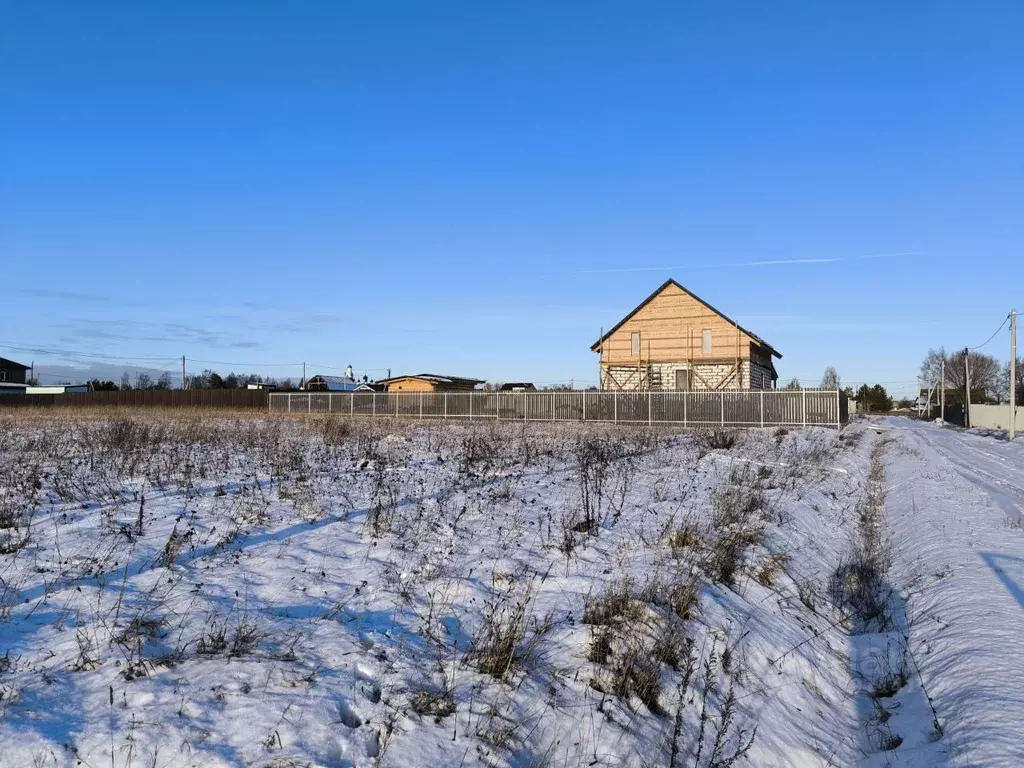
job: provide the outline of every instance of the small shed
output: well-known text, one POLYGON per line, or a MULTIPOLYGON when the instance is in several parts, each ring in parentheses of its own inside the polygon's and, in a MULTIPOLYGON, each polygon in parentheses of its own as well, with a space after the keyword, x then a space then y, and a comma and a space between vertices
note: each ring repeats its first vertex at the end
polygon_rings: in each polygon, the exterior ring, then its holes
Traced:
POLYGON ((465 392, 472 391, 485 381, 466 377, 425 373, 396 376, 378 381, 377 384, 384 385, 387 392, 465 392))
POLYGON ((0 397, 7 396, 18 396, 26 394, 27 385, 19 383, 4 382, 0 381, 0 397))
POLYGON ((28 386, 26 389, 26 394, 33 395, 39 394, 52 395, 57 395, 71 393, 84 393, 89 391, 89 384, 57 384, 55 385, 48 385, 28 386))

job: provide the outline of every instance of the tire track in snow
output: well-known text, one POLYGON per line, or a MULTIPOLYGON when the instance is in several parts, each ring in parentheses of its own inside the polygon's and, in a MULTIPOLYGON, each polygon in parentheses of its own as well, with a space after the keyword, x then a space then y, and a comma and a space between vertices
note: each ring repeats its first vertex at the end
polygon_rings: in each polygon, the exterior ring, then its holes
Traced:
POLYGON ((989 469, 992 462, 998 463, 1006 472, 1014 472, 1014 477, 1024 478, 1024 467, 1013 467, 1012 457, 1001 455, 974 445, 972 440, 953 432, 942 431, 937 433, 940 437, 932 443, 938 453, 950 463, 965 480, 980 488, 1013 520, 1021 522, 1024 515, 1024 486, 1012 482, 1004 475, 993 474, 989 469), (981 466, 982 461, 990 462, 986 467, 981 466))

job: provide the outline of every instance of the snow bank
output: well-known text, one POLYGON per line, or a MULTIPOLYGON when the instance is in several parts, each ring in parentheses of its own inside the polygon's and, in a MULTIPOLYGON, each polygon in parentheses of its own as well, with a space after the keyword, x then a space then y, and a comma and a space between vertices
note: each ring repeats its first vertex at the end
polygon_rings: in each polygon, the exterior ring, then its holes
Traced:
MULTIPOLYGON (((745 432, 735 447, 715 449, 696 437, 576 426, 388 426, 266 419, 177 423, 148 418, 57 423, 11 420, 0 435, 0 483, 29 539, 3 558, 0 587, 0 765, 353 766, 725 765, 790 766, 854 765, 860 760, 864 728, 844 617, 829 601, 827 586, 854 533, 873 437, 860 431, 745 432)), ((926 641, 946 680, 958 646, 938 635, 926 641)), ((928 664, 923 666, 926 687, 945 693, 928 664)))

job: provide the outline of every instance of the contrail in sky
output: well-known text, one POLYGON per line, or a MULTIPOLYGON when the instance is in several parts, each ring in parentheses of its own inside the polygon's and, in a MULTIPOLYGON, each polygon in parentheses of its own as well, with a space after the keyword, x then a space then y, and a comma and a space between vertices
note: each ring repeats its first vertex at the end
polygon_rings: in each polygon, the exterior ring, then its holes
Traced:
POLYGON ((671 266, 651 267, 636 267, 601 269, 592 269, 574 270, 578 274, 614 273, 640 272, 703 268, 735 268, 776 265, 819 264, 915 256, 925 255, 923 252, 900 252, 898 253, 886 253, 847 257, 831 257, 763 260, 745 262, 684 264, 671 266))

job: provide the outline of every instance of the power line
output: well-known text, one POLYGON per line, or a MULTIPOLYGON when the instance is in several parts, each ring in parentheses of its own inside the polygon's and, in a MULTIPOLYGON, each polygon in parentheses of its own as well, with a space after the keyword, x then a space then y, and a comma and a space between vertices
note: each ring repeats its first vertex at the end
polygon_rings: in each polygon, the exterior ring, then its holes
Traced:
MULTIPOLYGON (((56 379, 62 381, 74 380, 78 382, 88 383, 91 379, 102 379, 103 377, 84 375, 77 375, 65 373, 52 373, 36 369, 34 377, 41 378, 45 377, 56 379)), ((134 375, 145 374, 161 374, 161 379, 163 374, 170 375, 173 369, 169 367, 165 368, 141 366, 130 366, 136 369, 134 375)), ((171 366, 175 365, 178 361, 170 361, 171 366)))
POLYGON ((1010 315, 1008 314, 1001 325, 997 329, 985 342, 977 346, 969 348, 971 351, 979 349, 985 346, 993 340, 1005 326, 1008 321, 1009 321, 1010 315))
POLYGON ((187 362, 210 364, 223 365, 239 367, 259 368, 274 367, 300 367, 303 362, 285 363, 247 363, 223 361, 191 359, 186 357, 187 362))
MULTIPOLYGON (((321 368, 331 370, 346 370, 348 366, 334 366, 310 362, 306 364, 312 368, 321 368)), ((354 370, 365 371, 386 371, 390 369, 384 367, 379 367, 375 368, 371 367, 362 367, 356 368, 353 365, 354 370)))
MULTIPOLYGON (((108 365, 112 368, 123 367, 132 368, 144 372, 161 372, 168 371, 179 361, 175 360, 163 360, 154 365, 135 365, 127 363, 123 366, 115 366, 113 363, 108 365), (162 361, 163 366, 159 365, 162 361)), ((44 364, 44 366, 36 365, 36 375, 66 376, 70 374, 52 373, 44 373, 40 368, 53 367, 57 366, 44 364)), ((70 361, 73 363, 82 361, 70 361)), ((60 366, 63 367, 71 367, 69 366, 60 366)))
MULTIPOLYGON (((841 383, 845 385, 856 384, 892 384, 917 383, 919 379, 893 380, 861 380, 847 379, 840 376, 841 383)), ((818 377, 818 374, 805 376, 797 374, 788 377, 803 380, 812 380, 818 377)))
MULTIPOLYGON (((72 379, 76 379, 103 378, 103 377, 80 375, 64 373, 54 373, 38 370, 34 374, 37 378, 72 379)), ((137 372, 146 373, 170 373, 170 369, 148 368, 137 367, 137 372)))
POLYGON ((162 361, 168 359, 165 357, 123 356, 75 352, 67 350, 56 350, 37 347, 26 347, 4 344, 0 344, 0 348, 66 357, 81 357, 105 359, 136 360, 157 360, 162 361))

